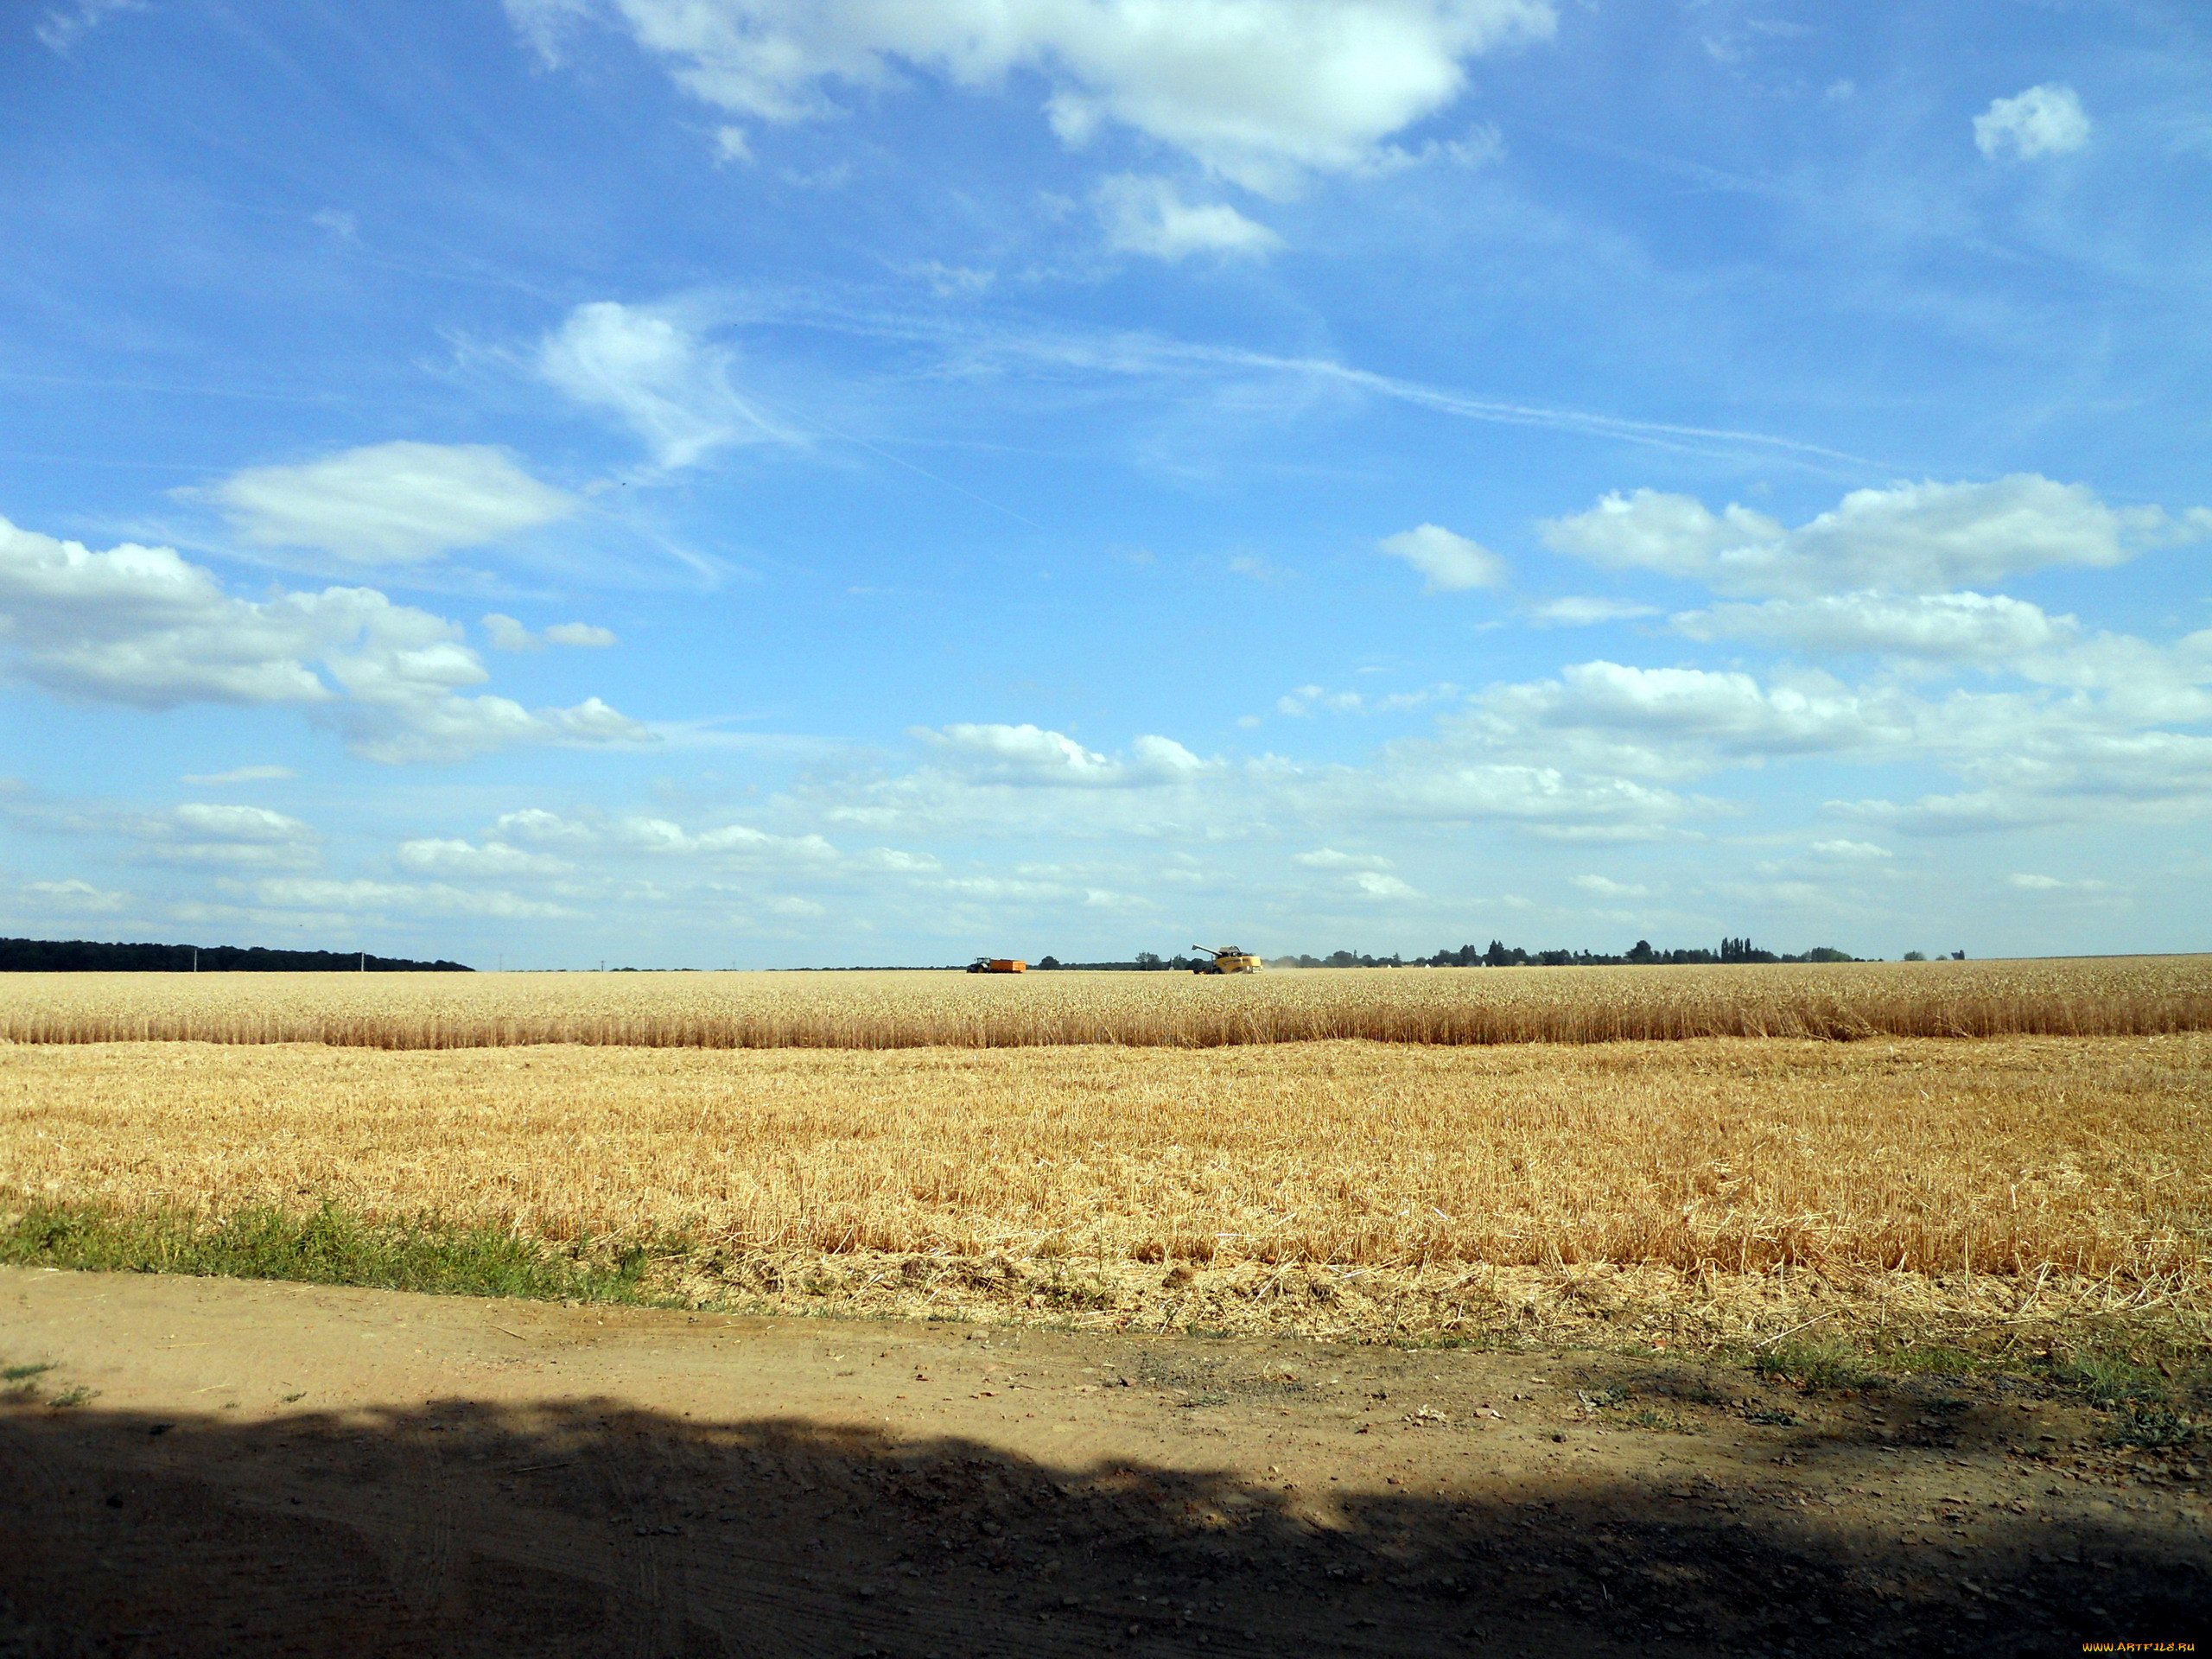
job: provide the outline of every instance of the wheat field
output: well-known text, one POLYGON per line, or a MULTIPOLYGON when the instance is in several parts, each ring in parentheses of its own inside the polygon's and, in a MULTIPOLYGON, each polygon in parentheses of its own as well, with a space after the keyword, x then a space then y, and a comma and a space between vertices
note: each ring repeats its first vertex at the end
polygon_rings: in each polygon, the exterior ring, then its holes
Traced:
POLYGON ((6 976, 0 992, 0 1217, 40 1205, 222 1217, 259 1207, 501 1228, 557 1249, 649 1245, 662 1287, 701 1303, 1075 1313, 1095 1320, 1357 1331, 1448 1329, 1548 1300, 1552 1319, 1734 1300, 1793 1322, 1826 1285, 1858 1309, 1919 1305, 1963 1325, 2010 1332, 2063 1308, 2155 1309, 2212 1326, 2212 957, 2101 961, 1604 969, 1306 970, 1223 980, 1170 974, 6 976))
MULTIPOLYGON (((1466 1285, 1474 1269, 1662 1274, 1673 1285, 1775 1276, 1994 1299, 1999 1315, 2045 1284, 2204 1311, 2212 1202, 2212 1035, 1869 1042, 1719 1039, 1572 1046, 1432 1047, 1343 1040, 1268 1047, 753 1052, 569 1046, 387 1052, 316 1046, 102 1045, 0 1050, 0 1186, 13 1201, 181 1207, 214 1217, 251 1205, 488 1222, 552 1242, 681 1236, 684 1281, 702 1300, 816 1276, 817 1290, 920 1261, 919 1284, 991 1261, 1090 1274, 1109 1310, 1159 1300, 1163 1266, 1188 1263, 1224 1285, 1277 1283, 1289 1269, 1326 1270, 1351 1286, 1466 1285)), ((912 1268, 888 1274, 893 1290, 916 1291, 912 1268)))
POLYGON ((1445 1045, 1679 1040, 1714 1036, 1819 1038, 2149 1035, 2212 1028, 2212 956, 2121 959, 1490 969, 1306 969, 1217 978, 1172 973, 1037 973, 1007 977, 934 972, 601 974, 73 974, 0 976, 0 1040, 39 1044, 169 1041, 251 1044, 302 1042, 406 1051, 569 1044, 625 1047, 795 1048, 1025 1047, 1074 1045, 1203 1047, 1351 1039, 1445 1045))

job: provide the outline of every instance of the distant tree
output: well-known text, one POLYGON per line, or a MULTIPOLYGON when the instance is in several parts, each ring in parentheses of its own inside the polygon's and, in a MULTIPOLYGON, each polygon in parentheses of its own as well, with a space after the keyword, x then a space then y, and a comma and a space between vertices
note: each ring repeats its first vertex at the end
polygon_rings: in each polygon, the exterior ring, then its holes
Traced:
POLYGON ((1951 952, 1950 960, 1963 961, 1967 959, 1966 954, 1962 949, 1951 952))
POLYGON ((1627 961, 1635 963, 1650 963, 1654 959, 1653 950, 1648 940, 1638 939, 1627 954, 1627 961))
POLYGON ((1777 954, 1755 948, 1748 938, 1724 938, 1721 944, 1720 960, 1725 963, 1775 963, 1781 959, 1777 954))
POLYGON ((1908 950, 1900 959, 1905 962, 1926 962, 1928 959, 1924 952, 1917 950, 1908 950))
POLYGON ((1048 954, 1034 964, 1038 969, 1057 969, 1062 965, 1057 958, 1048 954))
POLYGON ((1336 968, 1346 968, 1359 965, 1359 959, 1354 953, 1344 950, 1339 950, 1332 953, 1325 960, 1325 966, 1336 968))
POLYGON ((1806 952, 1802 960, 1808 963, 1842 963, 1856 960, 1847 953, 1836 948, 1819 945, 1806 952))
POLYGON ((1158 954, 1147 951, 1140 951, 1135 955, 1135 964, 1137 969, 1144 971, 1165 967, 1163 960, 1158 954))

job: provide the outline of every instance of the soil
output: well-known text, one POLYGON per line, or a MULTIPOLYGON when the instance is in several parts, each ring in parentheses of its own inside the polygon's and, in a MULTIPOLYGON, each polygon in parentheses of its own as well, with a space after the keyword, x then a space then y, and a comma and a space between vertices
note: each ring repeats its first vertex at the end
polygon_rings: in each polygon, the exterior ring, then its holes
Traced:
POLYGON ((447 1298, 264 1282, 0 1269, 0 1647, 3 1659, 218 1655, 889 1656, 2079 1653, 2086 1643, 2194 1639, 2212 1607, 2212 1536, 2200 1463, 2106 1449, 2098 1414, 2014 1379, 1894 1378, 1872 1389, 1808 1395, 1713 1358, 1560 1348, 1509 1353, 819 1319, 767 1319, 447 1298))

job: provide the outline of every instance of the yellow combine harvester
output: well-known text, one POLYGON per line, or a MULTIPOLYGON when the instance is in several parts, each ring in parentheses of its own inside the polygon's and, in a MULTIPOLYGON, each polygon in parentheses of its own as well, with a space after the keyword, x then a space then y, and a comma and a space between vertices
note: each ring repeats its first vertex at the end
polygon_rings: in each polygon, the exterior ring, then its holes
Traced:
POLYGON ((1261 968, 1261 961, 1257 957, 1233 945, 1217 948, 1193 945, 1192 949, 1205 954, 1210 960, 1193 964, 1191 970, 1197 974, 1227 974, 1255 972, 1261 968))
POLYGON ((965 970, 970 973, 1006 973, 1017 974, 1025 972, 1027 965, 1024 961, 1014 959, 997 959, 978 957, 965 970))

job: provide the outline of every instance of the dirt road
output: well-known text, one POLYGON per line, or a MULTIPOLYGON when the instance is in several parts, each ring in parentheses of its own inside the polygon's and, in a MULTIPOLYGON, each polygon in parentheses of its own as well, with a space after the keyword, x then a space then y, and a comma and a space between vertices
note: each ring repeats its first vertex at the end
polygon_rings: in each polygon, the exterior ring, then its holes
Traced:
POLYGON ((0 1658, 190 1655, 964 1656, 1017 1655, 2079 1653, 2083 1642, 2199 1637, 2212 1599, 2212 1541, 2200 1466, 2125 1460, 2094 1449, 2094 1415, 2027 1389, 1916 1378, 1866 1393, 1809 1396, 1719 1363, 1584 1351, 1502 1354, 1072 1334, 971 1325, 736 1319, 222 1281, 0 1269, 0 1658))

